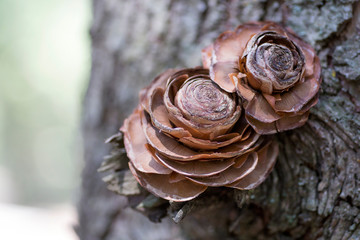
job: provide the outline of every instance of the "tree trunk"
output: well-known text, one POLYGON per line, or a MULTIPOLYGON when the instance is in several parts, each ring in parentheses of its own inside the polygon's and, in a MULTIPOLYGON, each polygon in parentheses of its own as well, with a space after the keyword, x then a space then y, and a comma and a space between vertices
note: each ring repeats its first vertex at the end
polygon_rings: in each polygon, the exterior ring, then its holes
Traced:
POLYGON ((182 1, 178 0, 93 0, 93 21, 91 30, 92 44, 92 68, 90 81, 84 102, 83 121, 84 152, 85 164, 81 197, 79 204, 79 223, 77 231, 82 240, 139 239, 360 239, 360 44, 360 2, 353 0, 335 0, 323 1, 301 0, 292 1, 260 0, 225 1, 215 0, 182 1), (130 114, 138 102, 138 92, 158 74, 168 68, 194 67, 200 64, 200 51, 220 33, 234 28, 238 25, 252 20, 272 20, 288 26, 316 49, 321 60, 323 81, 319 103, 312 109, 309 121, 304 127, 278 135, 280 153, 275 169, 264 183, 252 191, 239 191, 228 189, 232 196, 224 205, 224 199, 211 201, 207 207, 198 206, 178 225, 167 219, 160 224, 150 223, 146 218, 131 210, 125 209, 126 199, 107 190, 106 185, 101 179, 103 175, 97 172, 104 156, 108 154, 110 146, 104 144, 104 140, 118 130, 124 118, 130 114))

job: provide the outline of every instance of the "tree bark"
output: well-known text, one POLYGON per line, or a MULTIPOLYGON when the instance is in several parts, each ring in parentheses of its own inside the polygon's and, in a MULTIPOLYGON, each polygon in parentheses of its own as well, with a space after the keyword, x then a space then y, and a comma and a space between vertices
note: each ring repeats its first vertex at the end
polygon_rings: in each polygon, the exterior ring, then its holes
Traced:
MULTIPOLYGON (((360 239, 360 38, 360 2, 353 0, 337 0, 323 1, 301 0, 292 1, 260 0, 227 1, 213 0, 184 1, 176 0, 93 0, 93 21, 91 30, 92 44, 92 68, 89 86, 85 97, 82 123, 85 165, 82 177, 83 181, 78 209, 79 215, 78 235, 84 240, 141 239, 360 239), (138 102, 138 92, 158 74, 168 68, 194 67, 200 64, 200 51, 224 31, 234 29, 237 25, 254 20, 272 20, 288 26, 316 49, 321 60, 323 81, 319 103, 311 111, 310 118, 306 125, 296 130, 280 134, 277 139, 280 144, 280 155, 274 170, 266 181, 253 191, 236 191, 227 189, 232 197, 226 200, 220 199, 208 202, 209 206, 198 204, 182 222, 177 225, 168 219, 159 224, 150 223, 146 218, 131 210, 125 209, 126 199, 107 190, 106 185, 101 179, 104 175, 97 172, 104 156, 108 154, 110 146, 104 144, 105 139, 115 133, 122 124, 123 119, 129 115, 138 102)), ((184 210, 185 205, 178 208, 184 210)))

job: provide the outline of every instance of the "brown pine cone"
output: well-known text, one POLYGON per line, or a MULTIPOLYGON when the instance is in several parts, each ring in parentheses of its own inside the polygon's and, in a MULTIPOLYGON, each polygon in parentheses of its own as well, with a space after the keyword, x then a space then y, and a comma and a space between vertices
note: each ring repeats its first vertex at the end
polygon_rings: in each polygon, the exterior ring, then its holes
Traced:
POLYGON ((194 198, 205 191, 207 187, 216 187, 223 186, 241 189, 251 189, 263 182, 274 166, 278 152, 278 145, 267 136, 262 136, 254 131, 245 119, 240 98, 234 93, 226 92, 211 80, 207 69, 185 69, 180 71, 168 70, 159 76, 146 88, 140 92, 140 103, 136 110, 126 119, 120 130, 124 133, 124 142, 127 153, 130 160, 129 165, 131 171, 141 185, 150 192, 164 199, 176 201, 186 201, 194 198))
POLYGON ((254 22, 241 25, 233 31, 224 32, 216 39, 214 43, 203 50, 203 64, 205 68, 209 68, 211 79, 217 83, 221 88, 229 92, 237 92, 243 100, 246 118, 252 127, 260 134, 271 134, 300 127, 308 120, 309 109, 317 103, 321 80, 320 76, 321 72, 319 60, 313 48, 298 37, 291 31, 271 22, 254 22))

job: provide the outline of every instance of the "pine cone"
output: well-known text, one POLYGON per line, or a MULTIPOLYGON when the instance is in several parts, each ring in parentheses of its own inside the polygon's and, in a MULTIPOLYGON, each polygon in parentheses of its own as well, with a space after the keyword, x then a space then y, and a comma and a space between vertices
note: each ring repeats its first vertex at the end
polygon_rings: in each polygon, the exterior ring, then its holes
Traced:
POLYGON ((120 130, 124 133, 124 144, 130 161, 128 166, 137 180, 143 187, 155 195, 168 200, 179 201, 186 201, 194 198, 205 191, 207 187, 216 187, 223 186, 241 189, 251 189, 263 182, 274 166, 278 152, 278 145, 268 136, 262 136, 254 131, 245 119, 240 98, 234 93, 226 92, 210 79, 208 69, 198 69, 168 70, 159 76, 146 88, 140 92, 140 103, 136 110, 126 119, 120 130))
POLYGON ((260 134, 271 134, 300 127, 308 120, 309 109, 317 103, 321 80, 320 76, 321 72, 319 60, 313 48, 302 40, 289 30, 271 22, 255 22, 241 25, 234 31, 223 32, 214 43, 203 50, 203 64, 205 68, 209 68, 211 79, 217 83, 221 88, 229 92, 237 92, 242 99, 247 121, 260 134))

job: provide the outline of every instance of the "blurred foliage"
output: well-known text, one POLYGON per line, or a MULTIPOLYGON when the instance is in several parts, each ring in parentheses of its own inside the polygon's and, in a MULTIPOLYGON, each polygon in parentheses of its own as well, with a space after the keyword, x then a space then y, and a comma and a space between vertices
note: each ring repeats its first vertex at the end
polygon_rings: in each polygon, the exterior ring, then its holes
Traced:
POLYGON ((38 205, 70 201, 80 183, 81 153, 81 147, 79 126, 80 120, 81 100, 90 68, 88 31, 90 15, 90 1, 84 0, 73 1, 69 0, 0 0, 0 171, 0 175, 5 173, 11 182, 10 201, 21 204, 38 205))

